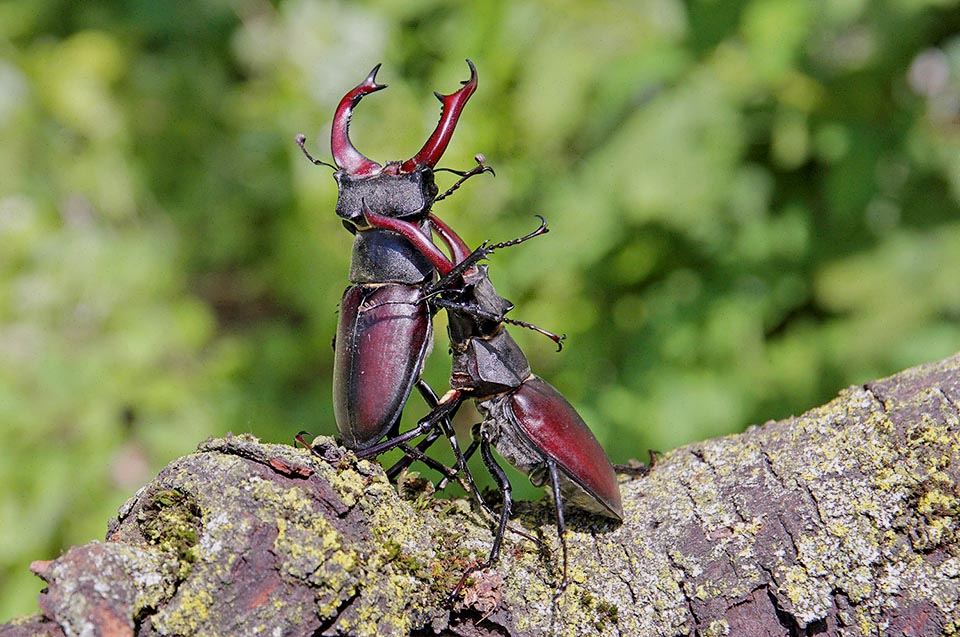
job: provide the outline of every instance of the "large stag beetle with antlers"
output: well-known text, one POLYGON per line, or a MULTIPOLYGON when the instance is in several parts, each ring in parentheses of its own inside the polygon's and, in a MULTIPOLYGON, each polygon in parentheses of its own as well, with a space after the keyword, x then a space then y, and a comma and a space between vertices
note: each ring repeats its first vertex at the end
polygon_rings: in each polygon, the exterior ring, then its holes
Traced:
MULTIPOLYGON (((433 265, 401 235, 371 227, 364 222, 363 206, 383 215, 416 223, 424 232, 430 232, 429 215, 432 205, 450 194, 470 176, 491 171, 478 155, 478 166, 467 172, 454 171, 462 178, 441 196, 434 180, 435 167, 449 143, 464 106, 477 87, 476 67, 467 60, 472 75, 462 88, 447 96, 436 94, 442 103, 441 120, 420 151, 408 160, 380 164, 365 157, 351 143, 348 132, 352 111, 364 96, 387 87, 376 82, 378 64, 364 80, 341 99, 332 123, 331 146, 339 191, 336 211, 346 227, 355 235, 350 272, 351 285, 342 296, 335 342, 334 379, 334 410, 338 430, 345 446, 361 453, 390 432, 396 433, 402 411, 415 384, 430 403, 436 396, 419 378, 432 342, 432 307, 423 301, 423 288, 435 279, 433 265)), ((296 140, 311 162, 323 165, 306 151, 302 134, 296 140)))

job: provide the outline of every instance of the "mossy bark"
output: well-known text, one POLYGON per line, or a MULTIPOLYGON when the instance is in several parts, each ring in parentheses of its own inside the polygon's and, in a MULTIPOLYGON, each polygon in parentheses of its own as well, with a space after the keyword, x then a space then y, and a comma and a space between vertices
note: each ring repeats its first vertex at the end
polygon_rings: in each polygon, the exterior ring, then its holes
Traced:
POLYGON ((960 460, 960 355, 842 392, 833 402, 798 417, 753 427, 742 434, 699 443, 667 453, 645 477, 620 477, 626 515, 622 526, 585 515, 571 515, 569 535, 571 586, 555 597, 558 547, 548 503, 524 505, 512 523, 540 536, 544 547, 510 533, 498 568, 477 575, 453 608, 443 602, 465 567, 486 554, 492 526, 465 501, 399 497, 379 467, 323 441, 323 460, 290 446, 263 444, 245 435, 207 441, 195 453, 174 461, 123 507, 104 541, 76 547, 52 562, 36 562, 33 568, 50 585, 40 599, 40 613, 0 626, 0 635, 531 635, 942 635, 960 631, 960 539, 957 527, 960 460))

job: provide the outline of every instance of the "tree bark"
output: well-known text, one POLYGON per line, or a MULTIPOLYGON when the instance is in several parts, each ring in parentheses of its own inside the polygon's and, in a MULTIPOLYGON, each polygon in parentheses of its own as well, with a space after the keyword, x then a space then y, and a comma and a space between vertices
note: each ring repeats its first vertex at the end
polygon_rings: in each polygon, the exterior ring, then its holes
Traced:
POLYGON ((746 432, 684 447, 660 457, 646 476, 621 476, 625 515, 622 526, 588 515, 569 515, 570 586, 558 597, 559 551, 550 503, 521 503, 511 524, 539 536, 544 547, 509 531, 498 567, 476 575, 452 607, 443 602, 465 568, 489 551, 492 524, 464 499, 442 500, 420 491, 402 499, 376 463, 360 461, 328 439, 321 442, 322 460, 292 446, 264 444, 247 435, 208 440, 194 453, 173 462, 123 506, 105 541, 75 547, 52 562, 35 562, 32 569, 49 584, 39 601, 40 613, 0 626, 0 637, 20 635, 582 635, 942 635, 960 631, 960 540, 957 526, 960 460, 960 359, 960 355, 843 391, 836 399, 801 416, 749 428, 746 432))

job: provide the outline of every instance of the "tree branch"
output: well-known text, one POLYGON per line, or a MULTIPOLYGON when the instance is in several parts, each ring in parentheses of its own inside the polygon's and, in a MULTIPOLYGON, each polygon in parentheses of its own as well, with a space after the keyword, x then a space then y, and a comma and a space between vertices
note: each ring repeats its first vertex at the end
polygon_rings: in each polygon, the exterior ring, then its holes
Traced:
POLYGON ((487 554, 493 526, 464 500, 439 500, 423 494, 402 500, 379 467, 325 441, 322 460, 291 446, 263 444, 245 435, 205 441, 195 453, 174 461, 122 508, 105 541, 76 547, 52 562, 35 562, 32 569, 50 585, 40 597, 40 613, 0 626, 0 637, 23 635, 541 635, 545 634, 700 635, 938 635, 960 630, 960 543, 957 532, 960 407, 960 355, 845 391, 831 403, 794 418, 749 428, 745 433, 691 445, 666 454, 645 477, 621 477, 626 519, 620 527, 591 516, 571 514, 569 535, 571 587, 554 599, 559 552, 549 503, 522 503, 512 524, 538 534, 544 547, 511 533, 497 569, 477 575, 453 609, 442 603, 466 567, 487 554))

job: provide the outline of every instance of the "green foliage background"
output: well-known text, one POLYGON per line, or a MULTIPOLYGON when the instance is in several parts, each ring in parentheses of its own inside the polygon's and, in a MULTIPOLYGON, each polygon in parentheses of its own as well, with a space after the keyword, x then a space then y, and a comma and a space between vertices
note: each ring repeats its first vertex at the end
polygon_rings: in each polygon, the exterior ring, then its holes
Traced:
MULTIPOLYGON (((499 290, 517 304, 515 316, 570 335, 561 355, 537 334, 515 332, 537 371, 574 401, 616 462, 800 412, 829 398, 842 387, 960 351, 960 13, 950 0, 780 0, 577 2, 518 0, 482 3, 213 0, 195 2, 8 0, 0 5, 0 593, 0 620, 32 609, 40 583, 26 571, 28 560, 55 557, 62 546, 103 537, 105 519, 162 465, 210 435, 248 431, 270 441, 288 441, 299 428, 333 434, 330 389, 335 308, 346 282, 351 240, 332 212, 337 189, 327 170, 306 163, 292 139, 304 131, 314 152, 324 156, 336 101, 379 61, 389 90, 367 99, 355 114, 352 138, 361 150, 377 160, 406 158, 418 149, 439 115, 430 91, 451 92, 468 73, 462 58, 475 60, 481 79, 443 164, 466 169, 481 151, 498 175, 475 179, 436 210, 471 243, 512 238, 535 227, 534 213, 548 217, 550 235, 495 256, 490 270, 499 290)), ((442 390, 448 363, 441 326, 427 376, 442 390)))

